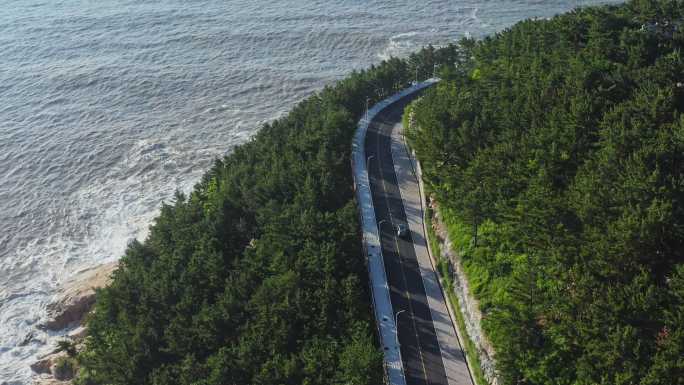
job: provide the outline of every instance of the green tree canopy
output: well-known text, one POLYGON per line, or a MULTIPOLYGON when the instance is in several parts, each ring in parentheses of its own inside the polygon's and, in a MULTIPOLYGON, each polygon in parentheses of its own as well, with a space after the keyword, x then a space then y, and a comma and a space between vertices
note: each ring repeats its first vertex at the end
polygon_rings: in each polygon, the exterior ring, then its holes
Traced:
POLYGON ((483 41, 464 41, 459 50, 469 52, 459 69, 445 71, 446 79, 412 106, 415 123, 408 136, 423 166, 425 179, 452 233, 461 234, 458 249, 473 290, 484 314, 483 325, 497 352, 498 370, 505 384, 684 384, 683 325, 681 299, 684 258, 684 69, 684 2, 678 1, 635 0, 623 5, 580 9, 546 20, 527 20, 483 41))

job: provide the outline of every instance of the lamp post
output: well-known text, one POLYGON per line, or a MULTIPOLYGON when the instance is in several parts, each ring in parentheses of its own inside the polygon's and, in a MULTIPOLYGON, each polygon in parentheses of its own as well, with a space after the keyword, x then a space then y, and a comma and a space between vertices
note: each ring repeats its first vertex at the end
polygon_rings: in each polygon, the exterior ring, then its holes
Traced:
MULTIPOLYGON (((381 231, 381 227, 383 223, 388 222, 388 220, 387 219, 383 219, 378 222, 378 229, 380 233, 381 231)), ((392 229, 394 229, 394 227, 393 223, 390 222, 392 229)))
POLYGON ((377 238, 378 242, 381 246, 382 248, 381 233, 381 227, 383 223, 387 221, 386 219, 382 219, 384 220, 380 220, 377 224, 378 230, 377 238))
POLYGON ((371 159, 375 157, 375 155, 369 155, 367 158, 367 162, 366 167, 368 167, 368 163, 369 163, 371 159))
POLYGON ((401 310, 395 314, 395 330, 396 342, 398 348, 400 345, 398 338, 398 315, 406 311, 405 309, 403 310, 401 310))
POLYGON ((366 113, 365 115, 366 123, 370 123, 368 122, 369 112, 369 105, 370 97, 366 97, 366 113))

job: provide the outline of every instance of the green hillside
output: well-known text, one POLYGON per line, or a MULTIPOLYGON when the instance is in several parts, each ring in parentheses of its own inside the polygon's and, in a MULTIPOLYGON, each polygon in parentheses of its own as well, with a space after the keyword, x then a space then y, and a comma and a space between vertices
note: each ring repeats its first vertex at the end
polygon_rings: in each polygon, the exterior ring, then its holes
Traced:
POLYGON ((442 67, 443 81, 414 106, 416 126, 409 136, 424 169, 426 181, 438 203, 463 260, 464 267, 484 315, 483 326, 497 352, 498 369, 505 384, 684 384, 684 55, 684 1, 643 1, 617 6, 582 9, 547 20, 529 20, 481 41, 462 40, 459 66, 442 67))

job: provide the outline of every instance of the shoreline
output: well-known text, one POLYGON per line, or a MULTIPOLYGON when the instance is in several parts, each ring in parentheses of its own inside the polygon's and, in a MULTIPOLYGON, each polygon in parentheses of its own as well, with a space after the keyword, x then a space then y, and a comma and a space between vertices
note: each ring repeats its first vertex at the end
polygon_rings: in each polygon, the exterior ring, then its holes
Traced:
MULTIPOLYGON (((38 325, 38 328, 48 332, 58 333, 63 332, 61 341, 66 341, 77 352, 82 349, 88 333, 85 323, 86 317, 92 310, 95 303, 97 289, 108 286, 111 282, 113 273, 118 269, 119 260, 112 262, 104 263, 78 272, 58 289, 46 307, 48 316, 46 320, 38 325)), ((39 356, 30 366, 32 372, 31 381, 33 385, 63 385, 70 384, 77 370, 77 365, 71 354, 56 346, 51 352, 39 356)))

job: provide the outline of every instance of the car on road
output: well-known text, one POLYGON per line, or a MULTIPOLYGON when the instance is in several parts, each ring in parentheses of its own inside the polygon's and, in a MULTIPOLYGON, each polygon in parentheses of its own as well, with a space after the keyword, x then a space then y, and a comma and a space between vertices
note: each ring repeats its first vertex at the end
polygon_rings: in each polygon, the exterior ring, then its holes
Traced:
POLYGON ((396 235, 401 238, 405 238, 407 237, 409 232, 407 226, 403 224, 398 224, 396 227, 396 235))

